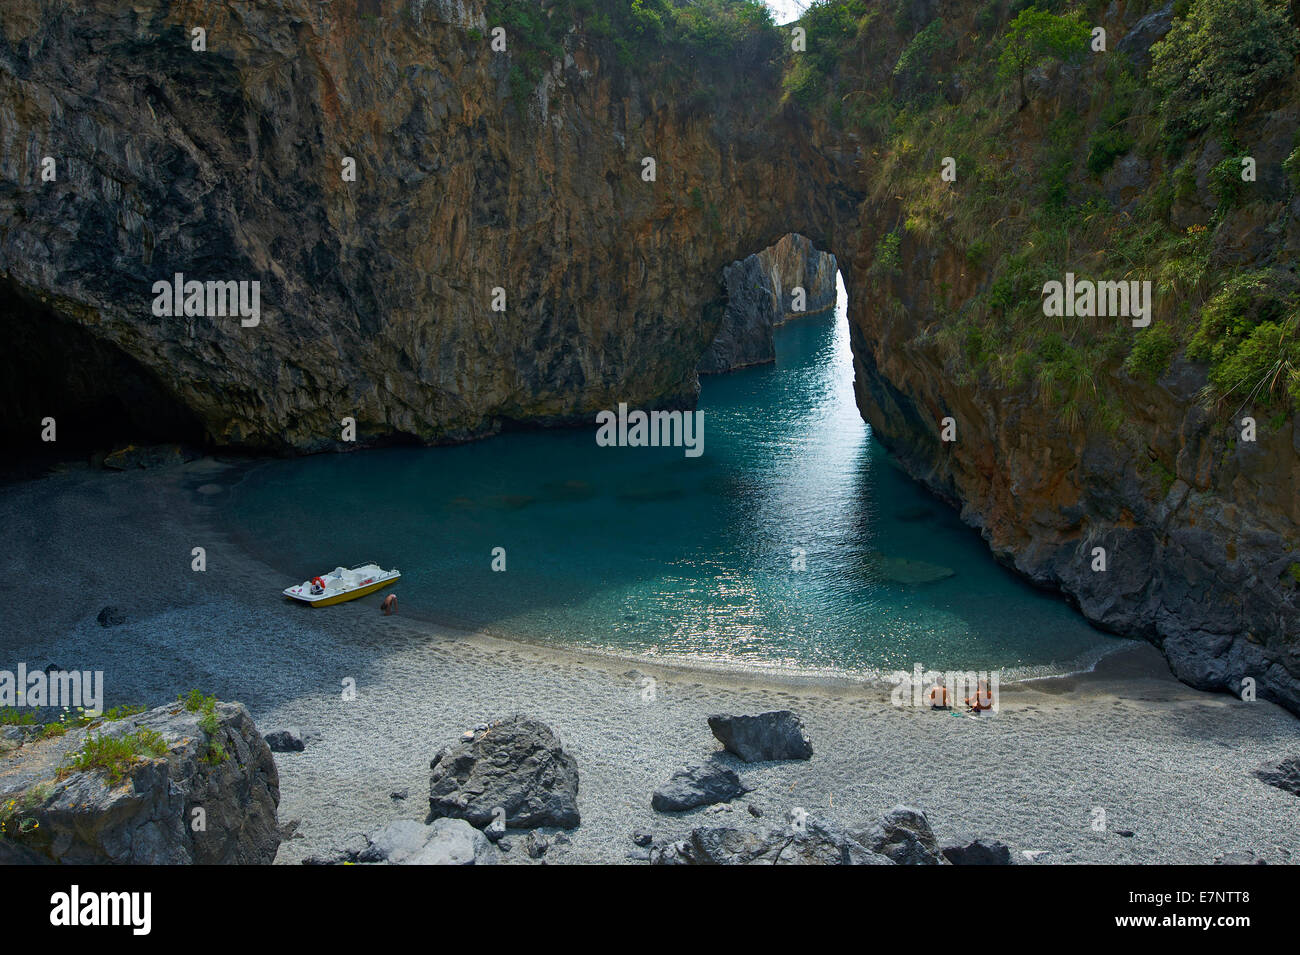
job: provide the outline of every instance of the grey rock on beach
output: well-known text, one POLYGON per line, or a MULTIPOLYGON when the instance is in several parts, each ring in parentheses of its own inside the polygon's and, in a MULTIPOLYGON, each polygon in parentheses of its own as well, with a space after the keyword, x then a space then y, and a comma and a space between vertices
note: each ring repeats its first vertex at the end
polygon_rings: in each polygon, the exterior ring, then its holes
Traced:
POLYGON ((492 823, 496 808, 504 810, 506 828, 527 829, 539 827, 574 828, 580 821, 577 799, 579 780, 576 762, 563 749, 558 737, 547 724, 516 714, 474 733, 473 738, 443 749, 430 763, 430 820, 442 817, 461 818, 481 829, 492 823))
POLYGON ((1000 841, 977 838, 963 837, 951 841, 942 847, 942 854, 952 865, 1014 865, 1010 848, 1000 841))
POLYGON ((369 844, 357 857, 356 862, 410 865, 473 865, 496 864, 498 853, 486 837, 467 822, 459 819, 439 818, 428 824, 415 820, 400 820, 390 824, 369 837, 369 844))
POLYGON ((729 801, 751 790, 741 782, 735 771, 715 763, 688 767, 676 771, 667 783, 655 790, 651 803, 653 809, 660 812, 679 812, 702 806, 729 801))
POLYGON ((747 762, 793 759, 810 759, 814 750, 799 718, 788 709, 752 715, 735 716, 728 714, 709 715, 708 723, 713 734, 727 750, 747 762))
POLYGON ((897 806, 884 815, 872 828, 857 835, 858 841, 899 864, 912 865, 942 865, 948 862, 942 853, 927 818, 923 812, 906 806, 897 806))
POLYGON ((1293 757, 1265 763, 1255 770, 1254 775, 1263 782, 1294 795, 1300 796, 1300 756, 1293 757))
POLYGON ((217 730, 212 738, 198 725, 200 716, 176 702, 121 720, 106 721, 93 727, 70 729, 64 736, 29 742, 7 758, 0 776, 0 805, 12 800, 21 807, 20 820, 0 841, 0 863, 141 864, 269 864, 274 860, 282 837, 278 823, 279 783, 274 757, 242 703, 216 703, 217 730), (93 735, 125 736, 144 729, 159 733, 167 749, 163 756, 140 756, 120 783, 112 786, 102 769, 78 771, 59 777, 60 766, 93 735), (206 827, 196 832, 190 823, 201 808, 206 827), (212 761, 208 743, 219 744, 224 755, 219 761, 212 761))
POLYGON ((463 820, 440 818, 427 823, 416 820, 397 820, 365 837, 353 836, 331 851, 310 857, 302 862, 307 865, 368 864, 411 865, 474 865, 497 864, 498 852, 482 833, 463 820))
POLYGON ((651 847, 649 860, 652 865, 889 865, 892 860, 867 848, 841 827, 830 821, 808 816, 798 828, 747 830, 729 826, 698 827, 684 840, 651 847))
POLYGON ((126 623, 126 613, 119 607, 110 605, 101 609, 96 618, 100 626, 105 628, 122 625, 126 623))
POLYGON ((291 730, 278 730, 265 735, 265 739, 272 752, 296 752, 305 750, 305 744, 303 738, 298 732, 291 730))

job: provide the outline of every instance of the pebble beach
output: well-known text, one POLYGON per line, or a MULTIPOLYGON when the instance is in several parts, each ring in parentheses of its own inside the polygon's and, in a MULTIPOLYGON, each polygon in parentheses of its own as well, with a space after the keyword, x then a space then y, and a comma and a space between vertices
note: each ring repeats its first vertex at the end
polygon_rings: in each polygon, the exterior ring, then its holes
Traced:
MULTIPOLYGON (((651 832, 657 841, 679 838, 698 825, 752 825, 751 806, 773 825, 797 807, 848 822, 868 820, 901 803, 924 810, 940 840, 964 834, 1005 841, 1019 863, 1206 863, 1243 851, 1274 864, 1300 861, 1300 802, 1251 775, 1258 764, 1300 752, 1300 721, 1276 705, 1196 691, 1173 678, 1157 650, 1145 644, 1126 645, 1085 673, 1002 685, 999 712, 978 716, 891 705, 889 685, 695 669, 574 652, 437 626, 435 608, 408 608, 393 618, 379 613, 380 594, 322 610, 290 604, 278 592, 298 578, 253 558, 214 523, 212 504, 233 468, 202 459, 156 471, 109 472, 77 468, 0 488, 0 512, 9 545, 0 554, 3 667, 104 670, 105 704, 164 702, 193 687, 246 704, 262 733, 291 727, 307 740, 303 752, 277 753, 281 824, 296 824, 275 862, 295 865, 395 820, 425 817, 430 759, 469 728, 519 711, 551 725, 579 766, 581 823, 544 856, 548 863, 639 862, 633 831, 651 832), (746 764, 723 752, 705 720, 713 712, 751 713, 788 708, 800 716, 815 749, 811 760, 746 764), (655 813, 650 794, 680 767, 717 759, 737 771, 751 792, 731 803, 678 814, 655 813), (121 626, 101 627, 96 614, 110 604, 125 612, 121 626), (207 570, 191 569, 194 547, 204 547, 207 570)), ((532 863, 517 837, 502 862, 532 863)))

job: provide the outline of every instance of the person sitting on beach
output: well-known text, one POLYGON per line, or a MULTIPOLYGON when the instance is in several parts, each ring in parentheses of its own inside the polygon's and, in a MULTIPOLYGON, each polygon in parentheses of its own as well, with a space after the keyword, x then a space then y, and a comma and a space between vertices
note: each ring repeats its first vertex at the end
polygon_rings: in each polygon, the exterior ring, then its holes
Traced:
POLYGON ((947 710, 950 706, 950 700, 948 691, 945 685, 941 684, 936 684, 927 691, 927 700, 933 710, 947 710))
POLYGON ((970 710, 977 715, 982 711, 991 709, 992 705, 992 695, 984 681, 979 681, 975 695, 971 697, 967 697, 965 701, 970 710))
POLYGON ((397 612, 397 600, 396 595, 389 593, 384 599, 381 605, 384 615, 391 615, 397 612))

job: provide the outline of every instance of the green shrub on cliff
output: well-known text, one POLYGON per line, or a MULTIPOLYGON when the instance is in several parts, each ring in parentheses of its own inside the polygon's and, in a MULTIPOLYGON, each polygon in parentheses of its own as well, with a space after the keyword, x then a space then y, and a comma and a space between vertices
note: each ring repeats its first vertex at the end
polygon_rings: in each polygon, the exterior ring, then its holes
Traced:
POLYGON ((1287 398, 1300 402, 1300 340, 1297 336, 1297 322, 1294 317, 1281 323, 1270 321, 1257 325, 1243 342, 1211 370, 1210 381, 1218 397, 1238 399, 1244 404, 1256 403, 1264 407, 1276 406, 1287 398))
POLYGON ((889 273, 897 270, 901 263, 901 249, 902 233, 899 229, 888 233, 881 237, 877 244, 873 264, 873 271, 879 273, 889 273))
POLYGON ((1176 20, 1169 34, 1153 47, 1150 80, 1162 99, 1161 117, 1166 144, 1177 151, 1185 140, 1207 128, 1229 133, 1249 106, 1271 85, 1291 73, 1299 41, 1283 0, 1194 0, 1185 17, 1176 20))
POLYGON ((1199 326, 1188 347, 1188 357, 1209 363, 1210 398, 1232 398, 1243 403, 1256 402, 1265 407, 1284 402, 1289 397, 1300 402, 1300 337, 1296 334, 1300 319, 1300 303, 1285 285, 1279 273, 1263 270, 1232 277, 1202 308, 1199 326))
POLYGON ((863 34, 867 26, 878 13, 863 0, 814 0, 797 22, 805 31, 806 50, 791 53, 791 62, 782 83, 786 93, 806 108, 812 108, 824 98, 829 90, 831 77, 838 71, 841 56, 854 40, 863 34))
POLYGON ((1217 365, 1233 354, 1259 323, 1275 321, 1283 317, 1287 304, 1275 276, 1270 270, 1260 270, 1231 277, 1223 286, 1202 308, 1199 327, 1188 346, 1189 357, 1217 365))
POLYGON ((1283 168, 1289 178, 1293 188, 1300 188, 1300 146, 1297 146, 1283 163, 1283 168))
POLYGON ((1017 78, 1021 110, 1029 103, 1026 79, 1027 72, 1046 61, 1055 60, 1069 61, 1079 58, 1086 52, 1090 34, 1089 28, 1083 24, 1077 13, 1057 15, 1031 6, 1019 14, 1009 25, 998 60, 998 73, 1004 78, 1017 78))
POLYGON ((1131 350, 1124 363, 1125 370, 1133 377, 1147 382, 1153 383, 1168 370, 1170 361, 1177 348, 1177 343, 1172 332, 1166 323, 1158 323, 1139 332, 1135 337, 1131 350))
POLYGON ((222 762, 226 755, 222 746, 213 739, 221 728, 215 709, 217 701, 215 695, 205 695, 195 687, 188 694, 179 694, 178 699, 185 707, 188 712, 199 714, 198 725, 207 738, 200 759, 213 764, 222 762))

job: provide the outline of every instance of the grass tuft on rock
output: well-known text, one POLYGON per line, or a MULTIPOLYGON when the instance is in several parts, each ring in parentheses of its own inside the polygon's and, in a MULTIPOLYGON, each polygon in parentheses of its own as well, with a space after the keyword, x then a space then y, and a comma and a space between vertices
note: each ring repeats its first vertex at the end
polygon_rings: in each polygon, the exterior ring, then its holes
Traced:
POLYGON ((146 728, 141 728, 124 736, 89 735, 80 749, 69 755, 64 766, 60 768, 57 778, 65 778, 75 772, 88 771, 102 771, 106 776, 110 785, 116 785, 128 776, 136 764, 145 759, 165 756, 168 750, 166 742, 159 732, 146 728))

